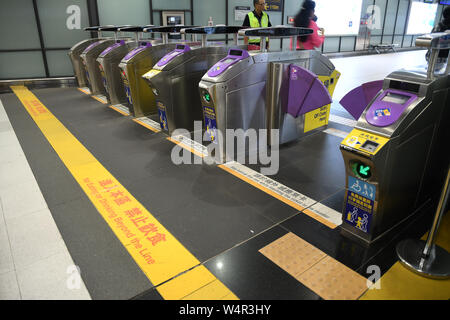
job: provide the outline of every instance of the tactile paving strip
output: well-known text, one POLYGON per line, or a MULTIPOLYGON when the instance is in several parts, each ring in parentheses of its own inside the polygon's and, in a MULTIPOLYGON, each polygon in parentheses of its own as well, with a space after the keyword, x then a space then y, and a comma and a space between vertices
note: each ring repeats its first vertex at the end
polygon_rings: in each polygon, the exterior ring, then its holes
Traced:
POLYGON ((258 251, 299 281, 324 299, 329 300, 354 300, 359 298, 368 288, 366 279, 357 273, 302 239, 293 233, 288 233, 258 251))
POLYGON ((322 259, 326 257, 326 254, 299 237, 292 233, 288 233, 265 247, 259 250, 261 253, 295 278, 310 268, 322 259))
POLYGON ((332 258, 328 256, 298 277, 297 278, 299 281, 322 297, 327 300, 357 300, 368 288, 366 279, 354 271, 332 258))

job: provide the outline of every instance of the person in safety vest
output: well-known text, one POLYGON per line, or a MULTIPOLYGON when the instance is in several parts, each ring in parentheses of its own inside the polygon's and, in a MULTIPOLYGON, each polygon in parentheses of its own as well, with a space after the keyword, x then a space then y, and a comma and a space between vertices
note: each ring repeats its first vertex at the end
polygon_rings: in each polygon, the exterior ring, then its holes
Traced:
MULTIPOLYGON (((267 27, 271 27, 272 25, 269 18, 269 15, 263 11, 266 5, 264 0, 253 0, 255 10, 247 14, 243 23, 242 27, 254 28, 267 27)), ((245 37, 243 43, 251 45, 258 47, 253 49, 259 49, 260 43, 260 38, 258 37, 245 37)), ((266 48, 268 48, 269 43, 267 40, 266 44, 266 48)))

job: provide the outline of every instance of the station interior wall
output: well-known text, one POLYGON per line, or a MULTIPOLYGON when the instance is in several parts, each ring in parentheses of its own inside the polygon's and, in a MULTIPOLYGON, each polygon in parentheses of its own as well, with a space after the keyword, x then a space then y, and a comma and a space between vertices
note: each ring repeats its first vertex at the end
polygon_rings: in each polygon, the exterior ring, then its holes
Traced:
MULTIPOLYGON (((161 25, 161 10, 180 10, 185 12, 185 24, 206 25, 211 16, 215 24, 241 25, 243 21, 236 21, 234 11, 236 6, 245 6, 253 8, 252 0, 132 0, 126 1, 118 0, 15 0, 13 1, 0 1, 0 30, 3 30, 0 45, 0 80, 73 76, 73 70, 67 54, 70 46, 90 36, 82 29, 88 26, 90 20, 88 7, 93 5, 97 7, 99 25, 116 24, 149 25, 147 24, 161 25), (68 29, 67 22, 73 13, 68 8, 74 5, 78 6, 80 13, 80 29, 68 29)), ((410 0, 363 0, 361 17, 367 12, 368 6, 375 5, 380 7, 381 13, 382 28, 372 30, 370 44, 389 43, 404 48, 413 47, 416 35, 406 35, 407 19, 410 0)), ((355 50, 356 35, 349 36, 328 36, 320 50, 325 53, 350 52, 355 50)), ((287 16, 295 16, 303 0, 284 0, 284 12, 269 11, 272 25, 287 25, 287 16)), ((271 41, 271 48, 288 48, 290 39, 276 40, 271 41)), ((439 4, 435 24, 440 20, 443 6, 439 4)), ((225 40, 224 36, 218 35, 209 39, 218 41, 225 40)))

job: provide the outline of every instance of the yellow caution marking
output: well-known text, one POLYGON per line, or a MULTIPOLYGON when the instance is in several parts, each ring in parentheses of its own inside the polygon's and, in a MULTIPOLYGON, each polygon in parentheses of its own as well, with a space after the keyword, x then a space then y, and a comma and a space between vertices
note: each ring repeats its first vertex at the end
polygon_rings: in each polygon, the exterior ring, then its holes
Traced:
POLYGON ((183 298, 187 296, 202 287, 203 287, 216 280, 213 274, 207 270, 204 266, 199 266, 185 273, 170 281, 163 284, 158 287, 158 291, 168 300, 178 300, 183 298))
POLYGON ((332 229, 334 229, 338 226, 337 225, 323 218, 319 215, 308 209, 305 209, 303 212, 312 218, 318 221, 332 229))
MULTIPOLYGON (((110 172, 105 169, 97 160, 32 93, 25 86, 10 86, 13 90, 62 161, 84 191, 99 212, 134 260, 151 282, 155 286, 169 280, 192 268, 200 263, 157 219, 121 185, 110 172)), ((205 283, 201 277, 191 277, 190 290, 203 287, 205 283)), ((224 288, 228 295, 232 294, 229 290, 224 288)), ((165 297, 163 289, 161 295, 165 297)))
POLYGON ((100 98, 95 96, 91 96, 92 98, 98 101, 103 104, 107 104, 107 101, 104 100, 100 98))
POLYGON ((78 90, 88 95, 90 95, 90 91, 87 90, 83 88, 77 88, 78 90))
POLYGON ((294 208, 306 214, 312 218, 332 229, 341 223, 341 213, 325 206, 312 199, 269 178, 251 169, 236 162, 232 161, 225 164, 219 165, 219 167, 240 179, 294 208))
POLYGON ((124 112, 126 111, 123 111, 117 108, 112 105, 109 105, 110 108, 116 111, 125 116, 129 116, 131 114, 124 112))
POLYGON ((146 128, 156 133, 160 132, 162 130, 158 130, 141 121, 137 119, 133 118, 132 120, 137 123, 146 128))
POLYGON ((244 181, 272 196, 283 202, 296 209, 302 212, 305 208, 299 205, 294 202, 287 199, 269 189, 250 179, 228 167, 224 165, 219 165, 220 168, 235 176, 244 181))
POLYGON ((187 145, 182 142, 176 140, 170 137, 167 137, 167 141, 168 140, 178 145, 186 150, 187 150, 196 155, 203 158, 205 155, 191 147, 187 145))
POLYGON ((238 298, 227 289, 218 279, 205 286, 201 288, 189 295, 183 298, 183 300, 238 300, 238 298))

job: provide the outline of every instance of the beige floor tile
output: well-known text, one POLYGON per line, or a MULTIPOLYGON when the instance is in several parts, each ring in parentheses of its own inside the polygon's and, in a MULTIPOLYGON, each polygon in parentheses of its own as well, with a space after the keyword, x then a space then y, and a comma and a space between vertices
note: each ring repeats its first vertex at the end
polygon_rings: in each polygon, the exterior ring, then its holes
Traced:
POLYGON ((0 300, 20 300, 21 298, 19 287, 17 282, 16 273, 13 271, 11 271, 6 273, 0 274, 0 300))
POLYGON ((3 208, 4 217, 6 221, 13 218, 21 217, 28 214, 48 208, 45 200, 36 181, 31 180, 26 182, 11 186, 7 188, 0 188, 0 196, 3 208))
POLYGON ((7 188, 21 183, 36 180, 28 164, 27 160, 24 155, 23 157, 19 157, 16 161, 3 163, 0 167, 0 189, 7 188))
POLYGON ((14 266, 9 240, 5 223, 1 214, 1 208, 0 210, 0 274, 6 273, 9 272, 14 271, 14 266))
POLYGON ((67 250, 49 210, 45 209, 40 211, 35 212, 22 217, 13 218, 6 220, 7 227, 11 245, 12 253, 16 269, 22 268, 35 262, 44 259, 61 252, 63 250, 67 250))
POLYGON ((17 270, 17 274, 18 282, 23 299, 30 300, 91 300, 90 296, 81 278, 77 273, 73 273, 75 269, 73 261, 67 251, 65 251, 36 262, 26 267, 17 270))

